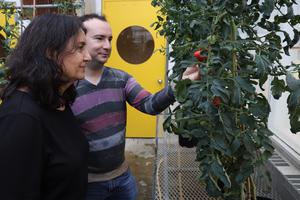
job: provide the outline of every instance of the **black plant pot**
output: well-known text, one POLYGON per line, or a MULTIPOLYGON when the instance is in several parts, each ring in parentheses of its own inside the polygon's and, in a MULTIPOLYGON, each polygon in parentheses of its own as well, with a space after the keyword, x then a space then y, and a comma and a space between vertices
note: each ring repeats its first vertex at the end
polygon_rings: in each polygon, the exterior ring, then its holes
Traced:
POLYGON ((257 200, 273 200, 271 198, 263 197, 257 196, 257 200))
POLYGON ((186 138, 180 135, 177 136, 179 136, 178 140, 179 138, 179 144, 181 147, 185 147, 190 148, 197 146, 197 144, 198 140, 195 138, 186 138))

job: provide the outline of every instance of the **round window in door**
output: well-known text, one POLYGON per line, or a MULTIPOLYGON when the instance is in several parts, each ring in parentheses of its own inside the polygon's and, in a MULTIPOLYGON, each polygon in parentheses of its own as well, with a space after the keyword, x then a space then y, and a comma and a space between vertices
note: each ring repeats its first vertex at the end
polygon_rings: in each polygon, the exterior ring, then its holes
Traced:
POLYGON ((152 36, 150 32, 146 29, 140 26, 131 26, 126 28, 119 34, 119 35, 117 39, 117 50, 122 59, 131 64, 140 64, 144 62, 150 58, 153 52, 154 48, 154 41, 152 36))

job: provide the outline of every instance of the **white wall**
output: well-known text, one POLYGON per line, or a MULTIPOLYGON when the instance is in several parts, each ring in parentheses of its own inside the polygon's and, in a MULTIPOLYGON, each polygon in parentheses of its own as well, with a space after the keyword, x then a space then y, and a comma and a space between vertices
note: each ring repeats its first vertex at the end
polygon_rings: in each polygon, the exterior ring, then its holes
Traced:
POLYGON ((20 0, 3 0, 6 2, 15 2, 16 4, 16 6, 20 6, 20 0))
MULTIPOLYGON (((294 134, 290 132, 290 126, 289 122, 287 104, 286 102, 288 94, 286 93, 278 100, 276 100, 269 95, 269 102, 271 106, 271 112, 269 118, 269 124, 268 122, 269 128, 275 133, 274 139, 275 143, 276 143, 283 147, 283 149, 299 163, 300 163, 300 133, 294 134)), ((291 57, 285 56, 283 57, 282 62, 284 64, 288 64, 292 62, 300 64, 300 41, 290 52, 291 57)), ((294 14, 300 14, 300 0, 297 0, 298 5, 294 6, 294 14)), ((288 31, 293 35, 290 29, 287 28, 288 31)), ((300 29, 299 25, 297 28, 300 29)))
POLYGON ((102 0, 84 0, 85 7, 84 11, 85 9, 85 14, 94 13, 101 14, 101 12, 102 0))

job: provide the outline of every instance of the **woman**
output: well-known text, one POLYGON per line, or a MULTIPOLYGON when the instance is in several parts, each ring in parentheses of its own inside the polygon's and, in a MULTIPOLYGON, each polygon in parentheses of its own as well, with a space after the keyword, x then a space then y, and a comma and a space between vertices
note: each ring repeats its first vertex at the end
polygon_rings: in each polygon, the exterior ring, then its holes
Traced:
POLYGON ((9 69, 8 77, 9 83, 5 89, 2 96, 3 103, 0 107, 0 199, 19 200, 79 200, 84 199, 87 176, 87 157, 88 147, 85 137, 81 132, 68 105, 73 102, 76 94, 74 86, 75 81, 84 78, 84 71, 86 63, 91 59, 85 48, 85 35, 81 23, 76 17, 53 14, 47 14, 34 19, 25 30, 20 39, 16 48, 8 59, 7 65, 9 69))

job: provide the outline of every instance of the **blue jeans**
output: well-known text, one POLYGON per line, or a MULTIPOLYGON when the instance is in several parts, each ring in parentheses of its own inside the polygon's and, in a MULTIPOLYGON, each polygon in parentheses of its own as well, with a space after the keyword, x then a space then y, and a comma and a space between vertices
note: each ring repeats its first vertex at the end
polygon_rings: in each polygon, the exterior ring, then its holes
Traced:
POLYGON ((93 182, 88 184, 86 200, 135 200, 137 195, 137 187, 135 179, 130 170, 128 170, 120 176, 115 178, 111 180, 100 182, 93 182))

